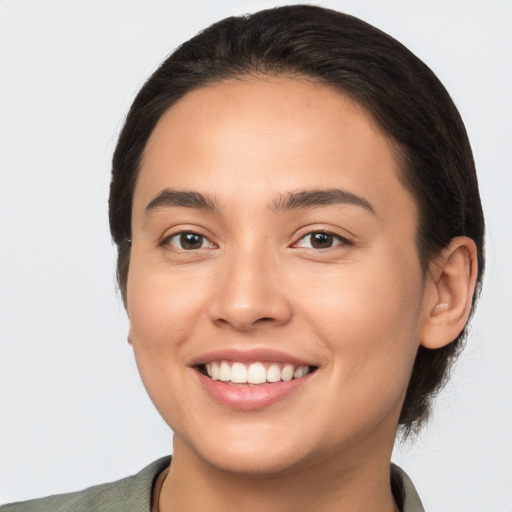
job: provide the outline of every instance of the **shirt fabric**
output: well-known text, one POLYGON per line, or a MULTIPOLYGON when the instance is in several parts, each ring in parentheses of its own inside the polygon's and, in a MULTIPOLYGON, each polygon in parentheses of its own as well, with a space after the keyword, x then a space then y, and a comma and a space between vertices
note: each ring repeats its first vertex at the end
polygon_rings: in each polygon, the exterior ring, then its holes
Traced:
MULTIPOLYGON (((171 457, 164 457, 152 463, 137 474, 114 482, 91 487, 82 491, 57 495, 0 506, 0 512, 151 512, 153 488, 159 475, 171 463, 171 457)), ((402 512, 425 512, 414 486, 405 472, 398 466, 391 464, 391 483, 393 494, 402 512)))

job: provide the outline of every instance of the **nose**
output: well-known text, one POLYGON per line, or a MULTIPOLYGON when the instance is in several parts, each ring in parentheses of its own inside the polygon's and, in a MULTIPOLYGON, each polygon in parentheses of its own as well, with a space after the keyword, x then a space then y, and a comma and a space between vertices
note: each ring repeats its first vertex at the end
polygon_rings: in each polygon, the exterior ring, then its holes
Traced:
POLYGON ((218 325, 241 331, 247 331, 286 324, 292 316, 292 308, 287 296, 285 287, 280 285, 278 265, 274 264, 262 255, 253 253, 240 253, 226 261, 216 280, 216 292, 210 306, 210 319, 218 325))

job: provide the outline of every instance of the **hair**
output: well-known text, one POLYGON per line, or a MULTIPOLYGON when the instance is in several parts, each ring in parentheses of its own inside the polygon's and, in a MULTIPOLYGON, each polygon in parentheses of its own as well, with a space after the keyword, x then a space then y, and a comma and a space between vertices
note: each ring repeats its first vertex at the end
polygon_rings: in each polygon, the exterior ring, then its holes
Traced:
MULTIPOLYGON (((473 307, 480 289, 484 265, 483 239, 484 222, 472 152, 463 122, 449 94, 431 70, 403 45, 382 31, 353 16, 314 6, 296 5, 264 10, 251 15, 227 18, 210 26, 176 49, 149 78, 136 97, 130 109, 113 155, 112 176, 109 201, 109 217, 111 233, 118 250, 117 269, 118 283, 125 303, 130 254, 132 200, 142 157, 147 142, 162 114, 187 93, 210 84, 238 77, 287 75, 310 80, 338 89, 369 112, 392 142, 400 169, 400 178, 416 199, 420 212, 417 233, 418 255, 425 274, 432 259, 457 236, 464 235, 473 239, 477 247, 478 268, 477 291, 473 298, 473 307)), ((433 398, 445 384, 452 364, 458 355, 467 333, 467 326, 453 342, 439 349, 419 348, 398 424, 406 436, 417 431, 427 418, 433 398)))

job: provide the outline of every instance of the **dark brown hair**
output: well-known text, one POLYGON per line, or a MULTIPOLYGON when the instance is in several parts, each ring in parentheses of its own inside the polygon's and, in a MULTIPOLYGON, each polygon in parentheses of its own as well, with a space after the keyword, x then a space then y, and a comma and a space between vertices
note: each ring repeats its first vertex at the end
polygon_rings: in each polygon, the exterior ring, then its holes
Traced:
MULTIPOLYGON (((227 18, 209 27, 185 43, 167 58, 145 84, 133 102, 120 135, 114 155, 109 203, 110 230, 118 249, 117 277, 125 302, 130 253, 132 199, 142 154, 153 129, 164 112, 189 91, 225 79, 251 75, 297 75, 336 88, 364 107, 393 141, 401 168, 401 178, 416 199, 421 213, 416 242, 424 272, 434 256, 456 236, 465 235, 474 240, 477 246, 479 271, 476 297, 480 288, 484 262, 483 244, 484 222, 472 153, 463 122, 447 91, 429 68, 400 43, 385 33, 355 17, 319 7, 298 5, 265 10, 251 15, 227 18)), ((439 349, 419 348, 399 422, 406 434, 418 428, 428 415, 431 399, 444 385, 451 364, 458 354, 466 334, 466 328, 451 344, 439 349)))

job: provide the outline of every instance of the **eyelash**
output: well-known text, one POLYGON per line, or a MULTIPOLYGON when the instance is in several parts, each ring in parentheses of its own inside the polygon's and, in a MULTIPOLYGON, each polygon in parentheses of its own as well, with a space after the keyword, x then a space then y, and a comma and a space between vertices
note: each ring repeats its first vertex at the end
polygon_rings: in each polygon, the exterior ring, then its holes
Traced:
POLYGON ((212 242, 205 236, 201 234, 191 230, 189 231, 183 231, 177 232, 167 236, 161 241, 160 246, 171 246, 181 251, 188 252, 192 252, 199 249, 214 248, 217 246, 212 242), (202 241, 201 247, 191 249, 187 249, 183 247, 176 247, 170 242, 174 239, 178 239, 182 242, 181 237, 186 236, 192 236, 199 237, 202 241), (208 246, 203 246, 204 242, 208 242, 208 246))
POLYGON ((325 230, 315 230, 307 233, 299 238, 298 241, 293 244, 294 247, 302 247, 308 249, 321 251, 331 249, 340 246, 352 246, 353 242, 345 237, 335 233, 325 230), (321 248, 317 247, 309 247, 299 246, 299 243, 310 237, 315 235, 321 235, 329 238, 333 241, 339 242, 329 246, 321 248))
MULTIPOLYGON (((349 246, 353 245, 352 241, 340 235, 324 230, 318 230, 314 231, 311 231, 300 237, 291 247, 299 247, 314 250, 322 251, 339 246, 349 246), (316 235, 322 235, 323 237, 327 237, 327 243, 332 242, 332 244, 327 247, 307 247, 299 244, 308 238, 316 235)), ((161 241, 160 245, 163 246, 167 245, 173 247, 178 250, 186 252, 192 252, 201 249, 210 248, 214 248, 218 247, 205 236, 194 231, 180 231, 167 236, 161 241), (182 246, 178 247, 172 244, 173 239, 178 239, 179 243, 185 241, 181 238, 185 236, 199 237, 201 241, 201 246, 187 249, 182 246), (206 241, 209 245, 204 245, 206 241)))

